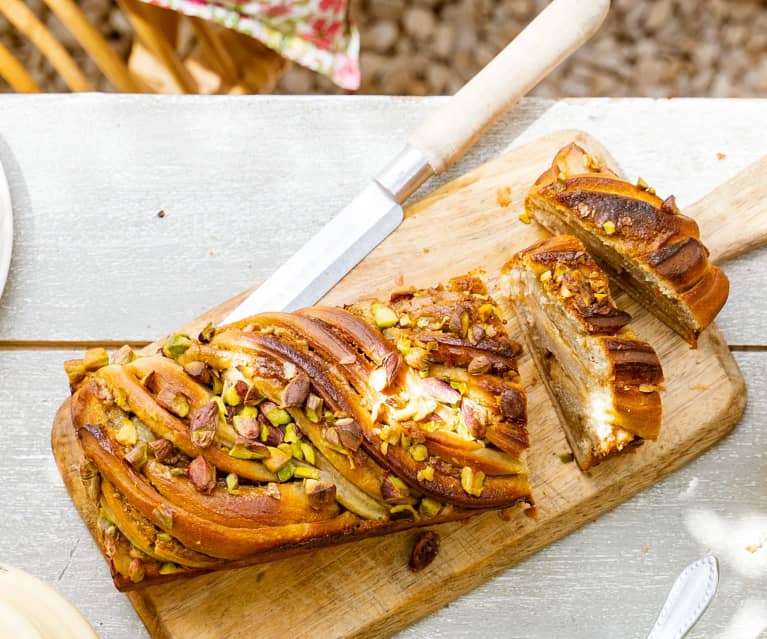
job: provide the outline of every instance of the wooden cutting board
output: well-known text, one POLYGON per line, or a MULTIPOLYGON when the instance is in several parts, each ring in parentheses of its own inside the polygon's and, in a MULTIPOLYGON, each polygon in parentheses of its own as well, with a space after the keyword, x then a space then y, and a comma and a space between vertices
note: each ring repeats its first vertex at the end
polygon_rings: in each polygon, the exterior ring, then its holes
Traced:
MULTIPOLYGON (((656 347, 666 375, 663 429, 659 441, 641 446, 636 452, 610 460, 587 473, 560 459, 569 449, 543 385, 527 354, 520 359, 521 376, 528 392, 531 447, 528 458, 538 515, 535 519, 516 513, 507 522, 497 513, 484 514, 467 521, 435 526, 442 538, 441 552, 429 569, 414 575, 406 564, 417 530, 321 550, 265 565, 201 576, 127 594, 152 635, 163 639, 273 637, 380 637, 389 635, 442 606, 519 561, 611 509, 702 453, 734 427, 746 407, 745 381, 715 325, 702 335, 698 350, 692 350, 671 331, 622 295, 618 303, 634 315, 634 331, 656 347)), ((445 185, 408 208, 404 224, 328 294, 326 302, 345 302, 404 282, 426 286, 480 266, 492 274, 517 250, 544 236, 546 232, 518 220, 526 190, 551 161, 557 149, 574 139, 595 154, 609 157, 597 142, 581 131, 559 131, 516 149, 445 185)), ((767 160, 762 160, 685 211, 697 220, 714 259, 721 260, 764 243, 767 238, 767 213, 761 214, 760 199, 767 195, 767 160)), ((85 497, 78 474, 80 455, 65 402, 56 416, 52 433, 53 452, 70 494, 92 533, 96 512, 85 497)), ((179 330, 197 331, 210 319, 221 319, 238 303, 241 295, 179 330)), ((523 343, 517 325, 509 325, 511 335, 523 343)))

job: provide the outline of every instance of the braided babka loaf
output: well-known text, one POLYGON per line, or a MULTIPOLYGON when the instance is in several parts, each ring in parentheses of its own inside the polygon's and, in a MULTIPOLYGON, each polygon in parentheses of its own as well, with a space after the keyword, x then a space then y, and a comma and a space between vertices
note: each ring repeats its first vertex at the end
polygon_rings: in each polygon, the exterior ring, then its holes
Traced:
POLYGON ((695 347, 699 334, 711 323, 726 301, 730 284, 723 271, 709 262, 707 248, 701 243, 697 222, 679 213, 673 195, 662 201, 646 183, 632 184, 598 163, 576 144, 570 144, 559 151, 549 169, 542 174, 528 193, 525 204, 527 213, 554 234, 571 234, 577 236, 600 265, 636 300, 695 347))
POLYGON ((663 379, 660 362, 652 346, 636 338, 629 327, 630 315, 615 306, 610 294, 607 276, 595 263, 578 239, 572 236, 555 236, 534 245, 519 253, 504 267, 499 283, 504 297, 510 298, 524 326, 531 352, 548 390, 579 466, 584 470, 597 464, 607 457, 637 445, 644 439, 657 439, 661 425, 661 401, 659 393, 663 379))
POLYGON ((519 384, 516 358, 521 348, 507 337, 498 309, 479 278, 467 276, 435 288, 397 291, 389 300, 361 302, 346 308, 313 307, 294 313, 264 313, 214 331, 210 326, 198 336, 171 335, 156 354, 140 355, 125 346, 110 359, 102 348, 65 364, 73 388, 72 419, 86 462, 80 471, 89 496, 99 506, 98 541, 110 564, 116 586, 124 590, 189 574, 262 562, 317 546, 333 544, 410 527, 463 518, 488 509, 504 509, 522 502, 532 504, 524 456, 528 445, 525 395, 519 384))

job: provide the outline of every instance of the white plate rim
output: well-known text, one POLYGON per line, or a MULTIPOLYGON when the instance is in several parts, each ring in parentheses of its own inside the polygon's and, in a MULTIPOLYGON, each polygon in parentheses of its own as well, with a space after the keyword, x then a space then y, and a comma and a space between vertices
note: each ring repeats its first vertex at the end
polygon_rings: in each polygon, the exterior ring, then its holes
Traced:
POLYGON ((2 298, 10 267, 13 245, 13 217, 10 190, 2 162, 0 162, 0 298, 2 298))

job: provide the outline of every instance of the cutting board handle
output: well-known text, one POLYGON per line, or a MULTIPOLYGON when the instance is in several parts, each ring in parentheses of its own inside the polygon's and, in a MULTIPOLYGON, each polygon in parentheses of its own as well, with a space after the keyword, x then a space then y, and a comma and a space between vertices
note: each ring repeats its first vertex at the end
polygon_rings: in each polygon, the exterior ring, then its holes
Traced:
POLYGON ((685 209, 684 213, 697 220, 700 227, 701 237, 710 251, 712 262, 720 263, 767 244, 767 156, 757 161, 691 206, 685 209))
POLYGON ((426 121, 410 136, 409 143, 423 153, 435 173, 441 173, 460 157, 493 122, 594 34, 606 16, 610 5, 609 0, 554 0, 509 44, 483 69, 448 101, 444 107, 426 121))

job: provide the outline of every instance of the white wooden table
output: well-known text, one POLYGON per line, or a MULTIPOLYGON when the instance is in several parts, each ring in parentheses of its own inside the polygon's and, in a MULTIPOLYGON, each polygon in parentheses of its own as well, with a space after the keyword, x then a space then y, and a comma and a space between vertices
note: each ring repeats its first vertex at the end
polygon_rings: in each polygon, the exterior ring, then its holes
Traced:
MULTIPOLYGON (((107 568, 69 500, 48 448, 52 415, 68 391, 61 362, 90 345, 149 341, 263 278, 326 221, 398 149, 407 132, 439 103, 439 99, 282 97, 192 98, 81 95, 77 96, 0 96, 0 158, 9 177, 16 219, 15 250, 8 286, 0 302, 0 561, 21 567, 51 583, 79 607, 105 639, 147 636, 126 598, 113 589, 107 568)), ((712 551, 721 559, 720 594, 691 636, 754 639, 767 627, 767 396, 767 339, 765 334, 767 251, 758 251, 724 266, 732 281, 731 298, 718 320, 751 389, 748 409, 742 423, 720 444, 677 474, 400 634, 402 638, 644 637, 677 573, 690 561, 712 551)), ((593 100, 558 101, 526 100, 505 119, 447 177, 455 176, 506 148, 558 128, 581 127, 603 141, 632 178, 640 174, 661 193, 674 192, 684 207, 767 152, 767 100, 593 100)))

